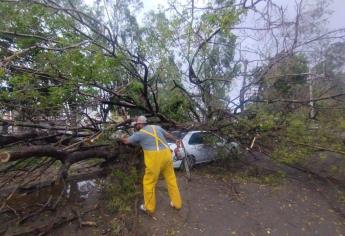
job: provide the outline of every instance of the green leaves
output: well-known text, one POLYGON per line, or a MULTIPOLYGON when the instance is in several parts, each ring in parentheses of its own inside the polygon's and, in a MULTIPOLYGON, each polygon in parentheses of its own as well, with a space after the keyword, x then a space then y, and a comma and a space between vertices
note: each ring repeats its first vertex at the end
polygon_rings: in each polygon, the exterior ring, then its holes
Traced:
POLYGON ((160 97, 159 102, 162 115, 163 114, 167 116, 168 117, 170 117, 176 121, 181 122, 188 120, 187 112, 190 110, 191 104, 189 100, 185 97, 177 90, 169 91, 167 87, 167 90, 163 92, 162 96, 160 97))
POLYGON ((134 199, 138 196, 140 192, 137 185, 139 177, 137 172, 133 167, 129 172, 124 172, 120 170, 113 171, 110 177, 110 184, 106 185, 106 197, 108 210, 111 212, 128 213, 132 212, 132 207, 134 199))
POLYGON ((4 68, 1 67, 0 70, 0 78, 5 76, 6 73, 4 68))
POLYGON ((49 95, 50 95, 48 100, 52 103, 55 104, 59 104, 63 103, 66 99, 66 89, 60 86, 58 87, 50 87, 49 90, 49 95))
POLYGON ((238 22, 239 18, 239 16, 244 12, 233 7, 233 2, 224 1, 220 2, 221 1, 217 1, 217 3, 211 4, 210 3, 209 8, 219 9, 217 10, 209 11, 203 14, 202 13, 201 19, 203 24, 208 26, 211 28, 216 29, 214 28, 219 27, 226 33, 231 31, 229 30, 234 24, 238 22))

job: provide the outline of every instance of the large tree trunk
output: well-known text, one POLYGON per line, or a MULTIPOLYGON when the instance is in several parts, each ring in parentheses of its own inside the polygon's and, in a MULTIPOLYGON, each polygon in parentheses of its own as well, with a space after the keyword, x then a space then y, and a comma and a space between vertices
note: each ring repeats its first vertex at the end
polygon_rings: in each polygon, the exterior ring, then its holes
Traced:
POLYGON ((3 163, 10 162, 27 159, 33 157, 41 158, 42 157, 51 157, 64 163, 73 164, 77 162, 89 159, 97 158, 106 159, 104 160, 115 159, 119 155, 130 151, 125 145, 107 146, 103 146, 85 147, 84 150, 72 151, 66 151, 62 149, 57 148, 51 145, 39 145, 37 146, 32 146, 22 147, 18 149, 11 150, 0 152, 0 162, 3 163))

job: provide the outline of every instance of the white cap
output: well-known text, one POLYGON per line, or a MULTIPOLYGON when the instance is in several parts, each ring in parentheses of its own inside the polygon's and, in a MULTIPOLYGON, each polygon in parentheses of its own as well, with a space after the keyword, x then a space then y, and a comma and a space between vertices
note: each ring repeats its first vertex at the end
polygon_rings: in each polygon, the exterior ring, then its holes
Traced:
POLYGON ((147 122, 147 118, 145 116, 141 115, 142 116, 138 116, 135 122, 135 124, 146 124, 147 122))

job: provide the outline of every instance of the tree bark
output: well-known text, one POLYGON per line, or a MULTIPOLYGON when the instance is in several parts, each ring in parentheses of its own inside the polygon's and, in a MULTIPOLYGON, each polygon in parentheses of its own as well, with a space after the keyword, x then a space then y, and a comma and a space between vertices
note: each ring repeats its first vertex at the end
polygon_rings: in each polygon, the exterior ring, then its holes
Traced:
POLYGON ((39 158, 44 157, 50 157, 60 161, 69 165, 73 164, 77 162, 89 159, 95 158, 99 158, 107 160, 117 158, 121 154, 130 152, 130 148, 125 145, 103 146, 88 147, 84 150, 72 151, 65 151, 55 147, 51 145, 39 145, 35 146, 31 146, 23 147, 20 149, 11 150, 0 152, 0 163, 4 163, 27 159, 31 157, 35 157, 39 158))

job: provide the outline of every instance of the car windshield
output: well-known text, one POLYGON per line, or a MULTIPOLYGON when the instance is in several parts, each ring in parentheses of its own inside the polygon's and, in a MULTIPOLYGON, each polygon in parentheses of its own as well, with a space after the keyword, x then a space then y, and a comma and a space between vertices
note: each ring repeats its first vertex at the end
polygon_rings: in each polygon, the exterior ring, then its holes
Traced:
MULTIPOLYGON (((183 139, 187 132, 177 131, 173 131, 169 133, 173 134, 172 135, 178 139, 183 139)), ((170 143, 174 143, 174 140, 167 138, 167 142, 170 143)))

